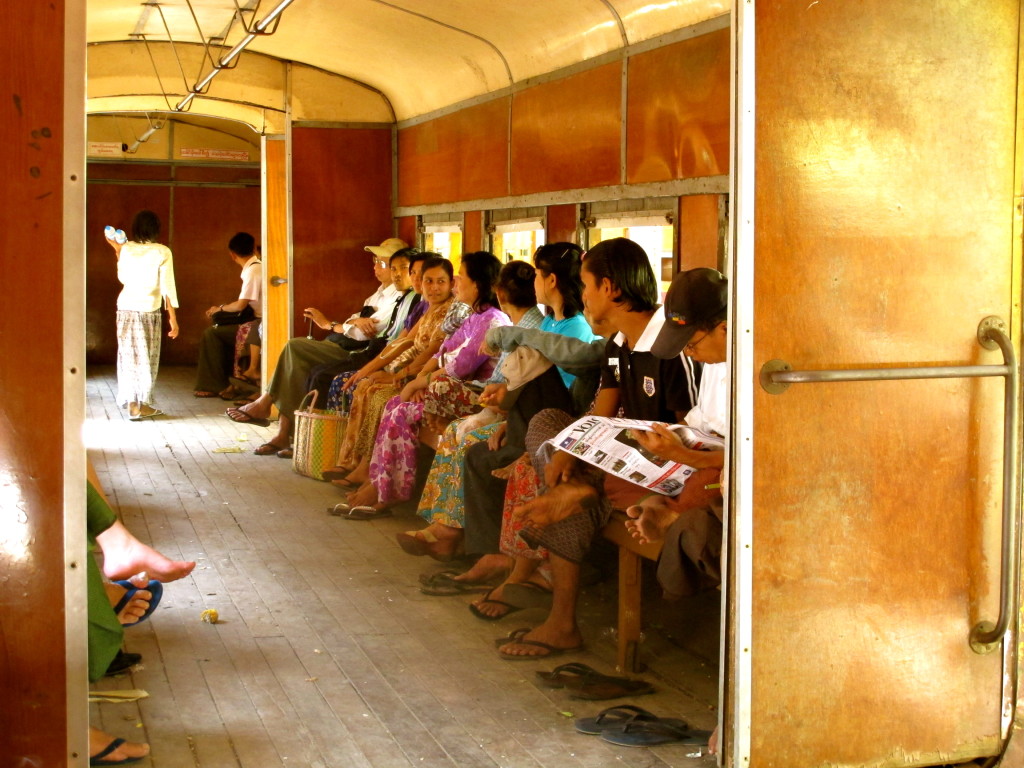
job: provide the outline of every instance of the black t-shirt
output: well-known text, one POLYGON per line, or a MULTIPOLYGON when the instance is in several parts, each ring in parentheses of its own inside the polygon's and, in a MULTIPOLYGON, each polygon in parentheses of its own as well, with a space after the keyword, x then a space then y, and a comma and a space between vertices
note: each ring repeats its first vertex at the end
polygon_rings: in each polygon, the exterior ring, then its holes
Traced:
POLYGON ((618 389, 623 417, 628 418, 673 423, 677 421, 677 412, 685 414, 695 405, 698 391, 701 365, 688 359, 684 362, 679 356, 665 361, 646 351, 631 352, 625 343, 621 348, 613 336, 606 344, 606 358, 602 367, 602 389, 618 389))

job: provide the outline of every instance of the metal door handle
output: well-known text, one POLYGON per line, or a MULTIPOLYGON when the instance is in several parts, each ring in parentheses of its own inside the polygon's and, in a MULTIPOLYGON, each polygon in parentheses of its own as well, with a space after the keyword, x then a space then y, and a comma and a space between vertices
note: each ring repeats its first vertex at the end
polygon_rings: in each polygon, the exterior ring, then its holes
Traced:
POLYGON ((279 276, 271 276, 269 280, 270 285, 276 287, 288 283, 288 280, 279 276))
POLYGON ((999 348, 1003 355, 1004 365, 962 366, 939 366, 837 370, 795 371, 783 360, 772 360, 764 364, 760 373, 761 387, 771 394, 782 394, 791 384, 804 383, 978 377, 1004 377, 1004 429, 1001 574, 1000 585, 1000 613, 997 622, 982 621, 972 628, 969 639, 972 649, 977 653, 987 653, 998 647, 1009 625, 1010 618, 1017 613, 1017 558, 1020 525, 1015 508, 1015 471, 1018 446, 1016 437, 1018 371, 1014 349, 1001 318, 989 316, 979 324, 977 335, 980 344, 987 349, 999 348))

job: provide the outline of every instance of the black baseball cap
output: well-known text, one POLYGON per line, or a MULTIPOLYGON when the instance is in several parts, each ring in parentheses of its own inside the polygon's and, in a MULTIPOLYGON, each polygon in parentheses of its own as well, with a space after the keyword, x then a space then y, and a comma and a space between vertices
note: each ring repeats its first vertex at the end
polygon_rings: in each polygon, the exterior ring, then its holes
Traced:
POLYGON ((728 287, 726 278, 716 270, 708 268, 698 268, 679 273, 675 276, 666 295, 664 306, 665 322, 650 351, 659 358, 670 359, 679 355, 690 341, 699 327, 721 314, 728 304, 728 287))

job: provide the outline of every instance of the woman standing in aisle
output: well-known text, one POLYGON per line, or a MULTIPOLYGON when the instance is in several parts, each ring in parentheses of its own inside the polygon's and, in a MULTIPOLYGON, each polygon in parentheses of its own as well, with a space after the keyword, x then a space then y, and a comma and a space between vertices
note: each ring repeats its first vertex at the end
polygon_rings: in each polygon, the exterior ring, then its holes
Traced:
POLYGON ((174 279, 172 254, 169 248, 155 241, 160 231, 160 220, 153 211, 142 210, 135 216, 132 226, 131 239, 124 243, 123 232, 119 238, 108 230, 107 241, 114 250, 117 258, 117 277, 124 287, 118 297, 116 321, 118 346, 117 364, 118 402, 129 409, 129 418, 134 421, 159 415, 163 412, 152 407, 154 387, 159 365, 162 323, 161 304, 167 309, 170 328, 168 337, 175 340, 179 332, 175 309, 178 305, 174 279))

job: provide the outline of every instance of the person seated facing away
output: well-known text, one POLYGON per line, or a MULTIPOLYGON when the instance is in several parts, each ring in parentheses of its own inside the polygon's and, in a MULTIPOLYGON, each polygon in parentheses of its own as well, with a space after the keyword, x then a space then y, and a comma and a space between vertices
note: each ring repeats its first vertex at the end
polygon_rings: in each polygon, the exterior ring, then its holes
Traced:
MULTIPOLYGON (((258 455, 269 455, 290 449, 293 414, 305 394, 304 387, 313 366, 330 362, 349 362, 357 355, 359 360, 369 359, 402 329, 403 316, 399 317, 403 306, 408 312, 408 302, 398 301, 410 287, 408 257, 396 255, 406 245, 398 239, 389 239, 380 246, 368 246, 375 258, 374 266, 376 278, 381 282, 382 305, 387 311, 383 324, 374 316, 352 318, 344 323, 329 321, 319 309, 307 308, 303 313, 320 327, 331 331, 333 335, 324 340, 301 338, 290 339, 283 349, 268 390, 251 403, 237 408, 227 408, 226 415, 235 422, 268 426, 273 405, 278 407, 280 416, 277 434, 254 451, 258 455), (395 258, 395 270, 402 278, 402 288, 394 287, 392 268, 382 266, 378 251, 384 252, 393 249, 387 258, 395 258), (358 341, 353 334, 363 335, 379 330, 380 337, 373 339, 374 344, 358 341), (339 334, 333 334, 337 330, 344 330, 339 334)), ((382 314, 379 307, 375 314, 382 314)))
MULTIPOLYGON (((642 543, 664 542, 658 565, 658 578, 668 598, 677 598, 720 583, 723 508, 720 482, 726 451, 699 451, 686 447, 676 433, 657 423, 653 432, 637 432, 635 437, 643 448, 657 455, 698 469, 687 481, 682 491, 675 497, 654 495, 627 509, 627 530, 642 543)), ((727 335, 726 318, 728 294, 726 279, 714 269, 695 269, 677 275, 666 297, 665 310, 667 321, 651 351, 659 357, 675 357, 681 350, 692 359, 704 364, 697 404, 685 417, 686 424, 707 433, 726 437, 728 433, 727 366, 727 335)))
MULTIPOLYGON (((200 338, 198 367, 194 393, 195 397, 204 398, 220 396, 224 399, 232 399, 236 394, 228 379, 232 371, 233 356, 238 323, 214 325, 205 329, 200 338)), ((262 315, 262 265, 256 252, 254 236, 245 232, 238 232, 228 242, 228 254, 232 261, 241 268, 242 285, 238 298, 234 301, 211 307, 204 313, 211 319, 217 312, 242 312, 250 306, 255 318, 246 341, 247 345, 259 347, 259 322, 262 315)))
MULTIPOLYGON (((601 389, 592 412, 596 416, 614 417, 621 407, 623 417, 652 421, 677 422, 693 407, 700 373, 678 356, 671 360, 659 360, 650 350, 666 320, 658 308, 658 286, 647 255, 639 245, 622 237, 601 242, 587 253, 582 265, 583 297, 587 311, 595 323, 609 322, 620 331, 607 342, 601 389)), ((518 510, 526 526, 520 534, 529 545, 548 549, 552 580, 552 608, 546 620, 536 628, 516 631, 498 651, 504 658, 543 657, 581 648, 582 640, 575 613, 579 589, 580 564, 599 529, 607 522, 612 507, 625 508, 645 494, 642 487, 606 476, 599 469, 581 466, 572 455, 557 450, 544 468, 543 479, 548 492, 518 510)))

